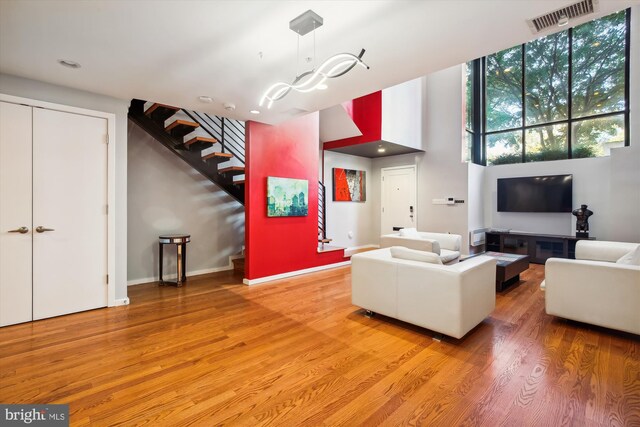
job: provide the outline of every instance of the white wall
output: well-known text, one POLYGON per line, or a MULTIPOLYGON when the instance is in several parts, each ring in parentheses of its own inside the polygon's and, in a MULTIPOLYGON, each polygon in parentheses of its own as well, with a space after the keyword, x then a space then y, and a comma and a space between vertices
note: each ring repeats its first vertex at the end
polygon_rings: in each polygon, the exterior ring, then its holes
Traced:
POLYGON ((319 111, 319 128, 320 142, 332 141, 362 135, 362 133, 358 128, 342 105, 338 105, 319 111))
POLYGON ((414 148, 420 149, 422 145, 422 129, 421 122, 423 115, 423 78, 419 78, 388 88, 382 90, 382 102, 381 139, 387 141, 414 148))
POLYGON ((610 174, 610 157, 605 157, 596 158, 565 160, 506 165, 489 166, 485 168, 485 217, 489 226, 496 228, 509 228, 514 230, 538 233, 570 235, 574 233, 575 227, 575 217, 570 213, 535 213, 497 212, 497 179, 510 177, 565 174, 573 174, 573 205, 576 209, 582 204, 587 204, 594 214, 589 220, 590 226, 590 234, 600 239, 608 235, 609 202, 610 174))
MULTIPOLYGON (((128 221, 129 225, 128 248, 128 279, 130 283, 140 283, 158 280, 158 236, 162 234, 187 233, 191 234, 191 241, 187 246, 187 274, 199 274, 229 268, 229 257, 241 251, 244 240, 244 207, 154 139, 138 126, 129 122, 128 192, 128 221)), ((175 249, 165 245, 164 275, 175 274, 175 249)))
POLYGON ((114 207, 116 228, 115 232, 116 260, 115 295, 116 299, 126 298, 127 294, 127 156, 127 117, 129 101, 122 100, 79 90, 5 74, 0 74, 0 93, 54 103, 116 114, 115 154, 116 158, 115 196, 117 205, 114 207))
POLYGON ((485 167, 469 162, 468 165, 468 221, 468 228, 470 232, 485 227, 484 208, 485 199, 484 182, 485 167))
POLYGON ((613 149, 610 157, 593 158, 492 166, 485 168, 485 211, 486 225, 497 228, 510 228, 515 230, 539 233, 571 235, 575 233, 575 217, 570 213, 515 213, 497 212, 497 179, 511 177, 562 174, 573 174, 573 205, 575 209, 586 203, 595 214, 589 218, 590 235, 600 240, 612 240, 640 242, 640 177, 640 141, 632 138, 631 146, 613 149))
POLYGON ((611 161, 611 168, 610 187, 608 192, 610 204, 608 226, 608 233, 605 237, 610 240, 619 241, 640 242, 640 135, 632 133, 631 146, 612 150, 611 161))
POLYGON ((377 245, 379 240, 379 233, 374 233, 373 222, 373 200, 377 197, 372 192, 371 182, 372 176, 372 159, 329 151, 324 151, 324 181, 326 188, 326 208, 327 238, 333 238, 332 245, 350 248, 369 245, 377 245), (333 201, 332 191, 333 187, 332 168, 340 168, 360 170, 365 171, 366 187, 366 202, 339 202, 333 201), (353 234, 349 238, 349 233, 353 234))
POLYGON ((372 193, 376 195, 374 202, 374 227, 376 234, 380 234, 380 218, 381 168, 417 164, 418 176, 417 225, 419 230, 460 234, 463 238, 462 249, 466 254, 468 246, 468 204, 467 200, 468 182, 468 165, 461 161, 461 145, 463 81, 462 66, 458 65, 426 76, 417 88, 422 97, 421 146, 425 153, 379 158, 373 160, 372 193), (451 197, 465 200, 464 204, 448 205, 434 205, 431 199, 451 197))

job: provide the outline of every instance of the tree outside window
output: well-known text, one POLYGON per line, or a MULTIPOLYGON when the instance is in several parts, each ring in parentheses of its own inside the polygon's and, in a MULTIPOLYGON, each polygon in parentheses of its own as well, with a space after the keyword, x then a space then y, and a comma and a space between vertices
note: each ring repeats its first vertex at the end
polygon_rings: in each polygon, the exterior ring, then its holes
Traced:
MULTIPOLYGON (((486 98, 484 140, 487 165, 604 156, 609 154, 611 148, 623 146, 628 143, 625 128, 628 115, 626 82, 628 11, 620 12, 488 56, 484 60, 484 94, 486 98)), ((467 131, 469 131, 469 121, 467 117, 467 131)))

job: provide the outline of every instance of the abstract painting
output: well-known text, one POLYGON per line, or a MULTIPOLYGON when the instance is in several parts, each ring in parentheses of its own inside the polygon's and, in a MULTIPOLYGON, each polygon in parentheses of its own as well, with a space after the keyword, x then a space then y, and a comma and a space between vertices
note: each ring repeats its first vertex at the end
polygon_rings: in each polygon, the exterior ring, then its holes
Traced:
POLYGON ((274 217, 308 216, 308 180, 274 177, 267 177, 267 217, 274 217))
POLYGON ((366 175, 365 171, 354 170, 338 168, 333 168, 333 201, 347 201, 362 202, 366 201, 366 175))

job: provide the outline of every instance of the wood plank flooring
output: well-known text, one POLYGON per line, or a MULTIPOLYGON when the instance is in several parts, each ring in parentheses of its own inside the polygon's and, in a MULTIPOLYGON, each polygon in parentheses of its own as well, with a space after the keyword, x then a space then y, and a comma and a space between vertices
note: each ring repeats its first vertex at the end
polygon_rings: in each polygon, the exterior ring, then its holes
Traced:
POLYGON ((382 316, 364 317, 362 311, 350 304, 350 268, 346 267, 252 287, 241 285, 241 277, 227 272, 190 279, 183 288, 142 285, 129 288, 131 305, 87 312, 0 329, 0 403, 69 403, 72 425, 84 426, 141 425, 168 426, 196 425, 369 426, 381 425, 462 426, 640 426, 640 337, 546 316, 544 312, 544 293, 539 289, 544 267, 535 264, 521 276, 522 281, 498 294, 496 311, 463 339, 433 340, 430 331, 382 316))

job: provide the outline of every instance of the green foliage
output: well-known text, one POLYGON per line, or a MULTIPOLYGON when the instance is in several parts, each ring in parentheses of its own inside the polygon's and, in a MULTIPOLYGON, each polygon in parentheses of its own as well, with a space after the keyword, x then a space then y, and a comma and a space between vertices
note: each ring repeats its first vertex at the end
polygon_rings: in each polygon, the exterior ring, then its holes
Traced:
POLYGON ((625 35, 626 31, 625 12, 621 11, 603 18, 586 23, 575 28, 573 34, 573 115, 578 117, 623 110, 624 106, 624 91, 625 35))
POLYGON ((556 160, 563 160, 568 158, 568 154, 566 149, 564 150, 559 150, 548 150, 532 153, 526 153, 526 161, 529 162, 547 161, 556 160))
POLYGON ((592 146, 588 146, 584 145, 586 146, 581 146, 577 147, 572 150, 572 156, 574 159, 579 158, 585 158, 596 157, 595 147, 592 146))
POLYGON ((487 130, 492 131, 518 127, 522 125, 522 47, 518 46, 487 56, 486 61, 486 116, 487 130))
MULTIPOLYGON (((572 81, 573 86, 569 89, 569 42, 568 31, 560 32, 525 44, 524 65, 522 61, 522 46, 517 46, 486 57, 486 113, 487 132, 522 127, 522 89, 524 84, 525 94, 524 105, 526 126, 568 120, 568 94, 572 89, 572 118, 624 110, 624 83, 626 12, 621 11, 573 28, 572 81), (522 81, 522 66, 525 66, 525 82, 522 81)), ((593 119, 575 122, 573 130, 573 157, 590 157, 604 154, 603 144, 616 144, 624 132, 624 122, 622 115, 604 119, 593 119)), ((540 161, 567 158, 567 126, 545 126, 543 135, 536 139, 535 146, 526 145, 527 161, 540 161)), ((522 139, 506 133, 486 138, 488 159, 494 164, 503 164, 521 162, 520 150, 522 139), (503 152, 509 148, 513 149, 517 154, 503 152), (501 154, 491 157, 492 150, 501 154)), ((534 127, 528 133, 540 130, 534 127)))
POLYGON ((506 154, 503 154, 491 159, 489 164, 496 165, 508 164, 521 163, 522 161, 522 155, 518 153, 510 153, 506 154))
MULTIPOLYGON (((559 160, 567 159, 567 154, 566 150, 551 150, 534 153, 526 153, 526 162, 533 162, 559 160)), ((490 162, 493 165, 498 165, 520 163, 522 162, 522 157, 521 153, 508 153, 492 158, 490 162)), ((597 156, 596 148, 592 146, 580 146, 572 150, 572 158, 588 158, 597 156)))

